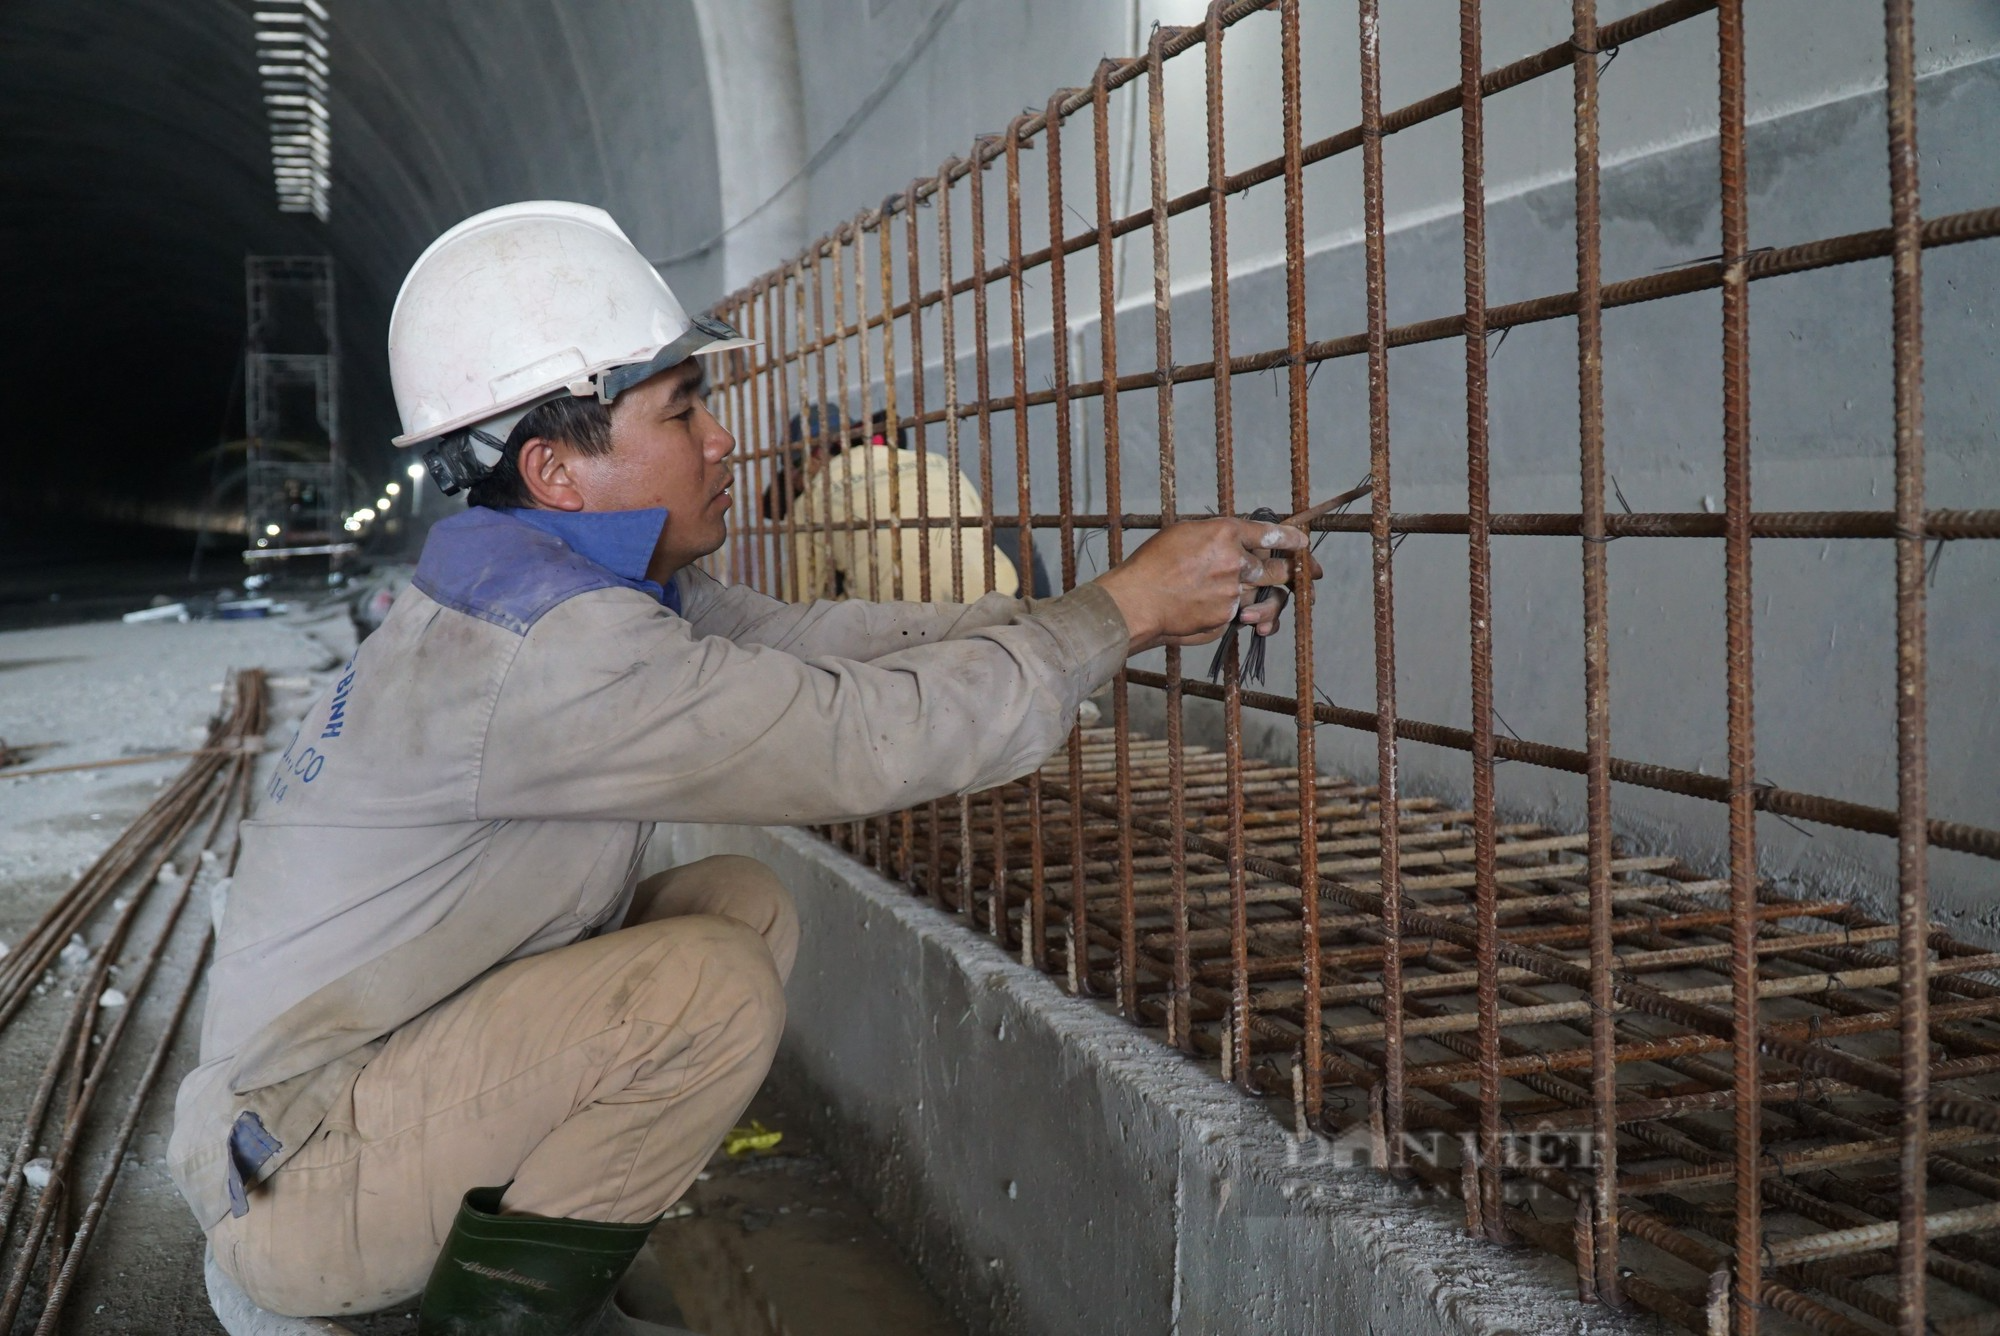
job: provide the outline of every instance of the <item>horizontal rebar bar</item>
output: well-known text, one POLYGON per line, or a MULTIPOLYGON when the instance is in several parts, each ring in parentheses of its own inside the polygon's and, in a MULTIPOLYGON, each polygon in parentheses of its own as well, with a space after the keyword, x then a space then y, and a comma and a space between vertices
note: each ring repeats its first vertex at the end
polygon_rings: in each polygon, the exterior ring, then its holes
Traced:
MULTIPOLYGON (((1762 784, 1757 789, 1757 808, 1775 815, 1874 834, 1894 834, 1896 815, 1889 810, 1762 784)), ((1725 778, 1613 757, 1610 772, 1615 781, 1715 802, 1728 801, 1728 782, 1725 778)), ((1585 773, 1587 761, 1582 751, 1508 737, 1495 738, 1495 753, 1499 758, 1577 774, 1585 773)), ((1938 847, 2000 860, 2000 830, 1935 819, 1928 824, 1930 842, 1938 847)), ((1471 750, 1470 731, 1416 720, 1397 719, 1398 737, 1460 751, 1471 750)), ((1375 718, 1370 712, 1319 703, 1314 706, 1315 717, 1323 723, 1372 732, 1375 718)), ((1268 693, 1244 691, 1244 706, 1273 713, 1290 714, 1298 708, 1292 699, 1268 693)), ((1192 682, 1183 685, 1184 693, 1219 700, 1222 692, 1206 683, 1192 682)), ((1165 686, 1160 674, 1134 669, 1128 671, 1129 681, 1150 686, 1165 686)))

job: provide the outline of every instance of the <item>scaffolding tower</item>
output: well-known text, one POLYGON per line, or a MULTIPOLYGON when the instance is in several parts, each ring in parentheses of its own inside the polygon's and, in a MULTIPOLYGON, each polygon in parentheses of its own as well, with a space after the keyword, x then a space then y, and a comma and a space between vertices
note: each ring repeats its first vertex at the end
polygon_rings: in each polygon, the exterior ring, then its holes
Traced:
POLYGON ((246 256, 247 334, 245 376, 247 561, 323 554, 336 561, 355 546, 342 540, 341 482, 344 477, 339 420, 339 376, 334 273, 330 256, 246 256))

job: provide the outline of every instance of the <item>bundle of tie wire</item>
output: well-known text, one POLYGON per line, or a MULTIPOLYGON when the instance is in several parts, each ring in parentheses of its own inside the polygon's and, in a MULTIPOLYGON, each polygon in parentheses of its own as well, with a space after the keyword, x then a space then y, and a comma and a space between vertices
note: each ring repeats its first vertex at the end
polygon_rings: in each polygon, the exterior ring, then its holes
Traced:
MULTIPOLYGON (((1305 526, 1325 515, 1342 512, 1354 502, 1372 491, 1372 476, 1366 476, 1356 487, 1289 517, 1282 517, 1273 509, 1264 506, 1243 517, 1255 522, 1278 523, 1290 526, 1305 526)), ((1254 636, 1244 658, 1240 680, 1252 684, 1262 684, 1265 674, 1265 636, 1254 636)), ((1208 669, 1208 678, 1213 682, 1221 679, 1229 656, 1235 646, 1238 627, 1233 625, 1219 643, 1208 669)), ((1265 602, 1273 593, 1273 587, 1263 586, 1257 590, 1253 603, 1265 602)))

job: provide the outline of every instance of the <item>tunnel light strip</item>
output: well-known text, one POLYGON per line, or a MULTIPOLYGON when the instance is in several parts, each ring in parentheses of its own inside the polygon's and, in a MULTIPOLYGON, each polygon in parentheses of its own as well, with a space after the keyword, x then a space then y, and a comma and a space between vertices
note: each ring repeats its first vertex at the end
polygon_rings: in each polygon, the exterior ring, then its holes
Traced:
POLYGON ((331 149, 329 99, 328 29, 331 15, 320 0, 264 0, 254 13, 259 73, 269 122, 274 184, 280 213, 310 213, 325 221, 329 213, 331 149))

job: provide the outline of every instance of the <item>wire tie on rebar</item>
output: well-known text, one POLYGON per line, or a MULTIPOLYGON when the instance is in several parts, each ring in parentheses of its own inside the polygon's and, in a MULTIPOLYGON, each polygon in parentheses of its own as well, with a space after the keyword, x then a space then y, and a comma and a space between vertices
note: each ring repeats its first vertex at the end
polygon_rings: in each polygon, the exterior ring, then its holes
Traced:
POLYGON ((1622 50, 1622 45, 1614 45, 1609 49, 1603 62, 1599 65, 1597 73, 1600 78, 1610 67, 1622 50))
POLYGON ((1940 536, 1935 539, 1936 546, 1926 564, 1925 579, 1928 584, 1935 585, 1937 574, 1946 543, 1951 540, 1947 537, 1940 536))
POLYGON ((1612 489, 1617 500, 1627 515, 1635 514, 1633 508, 1623 493, 1615 475, 1609 475, 1612 489))

